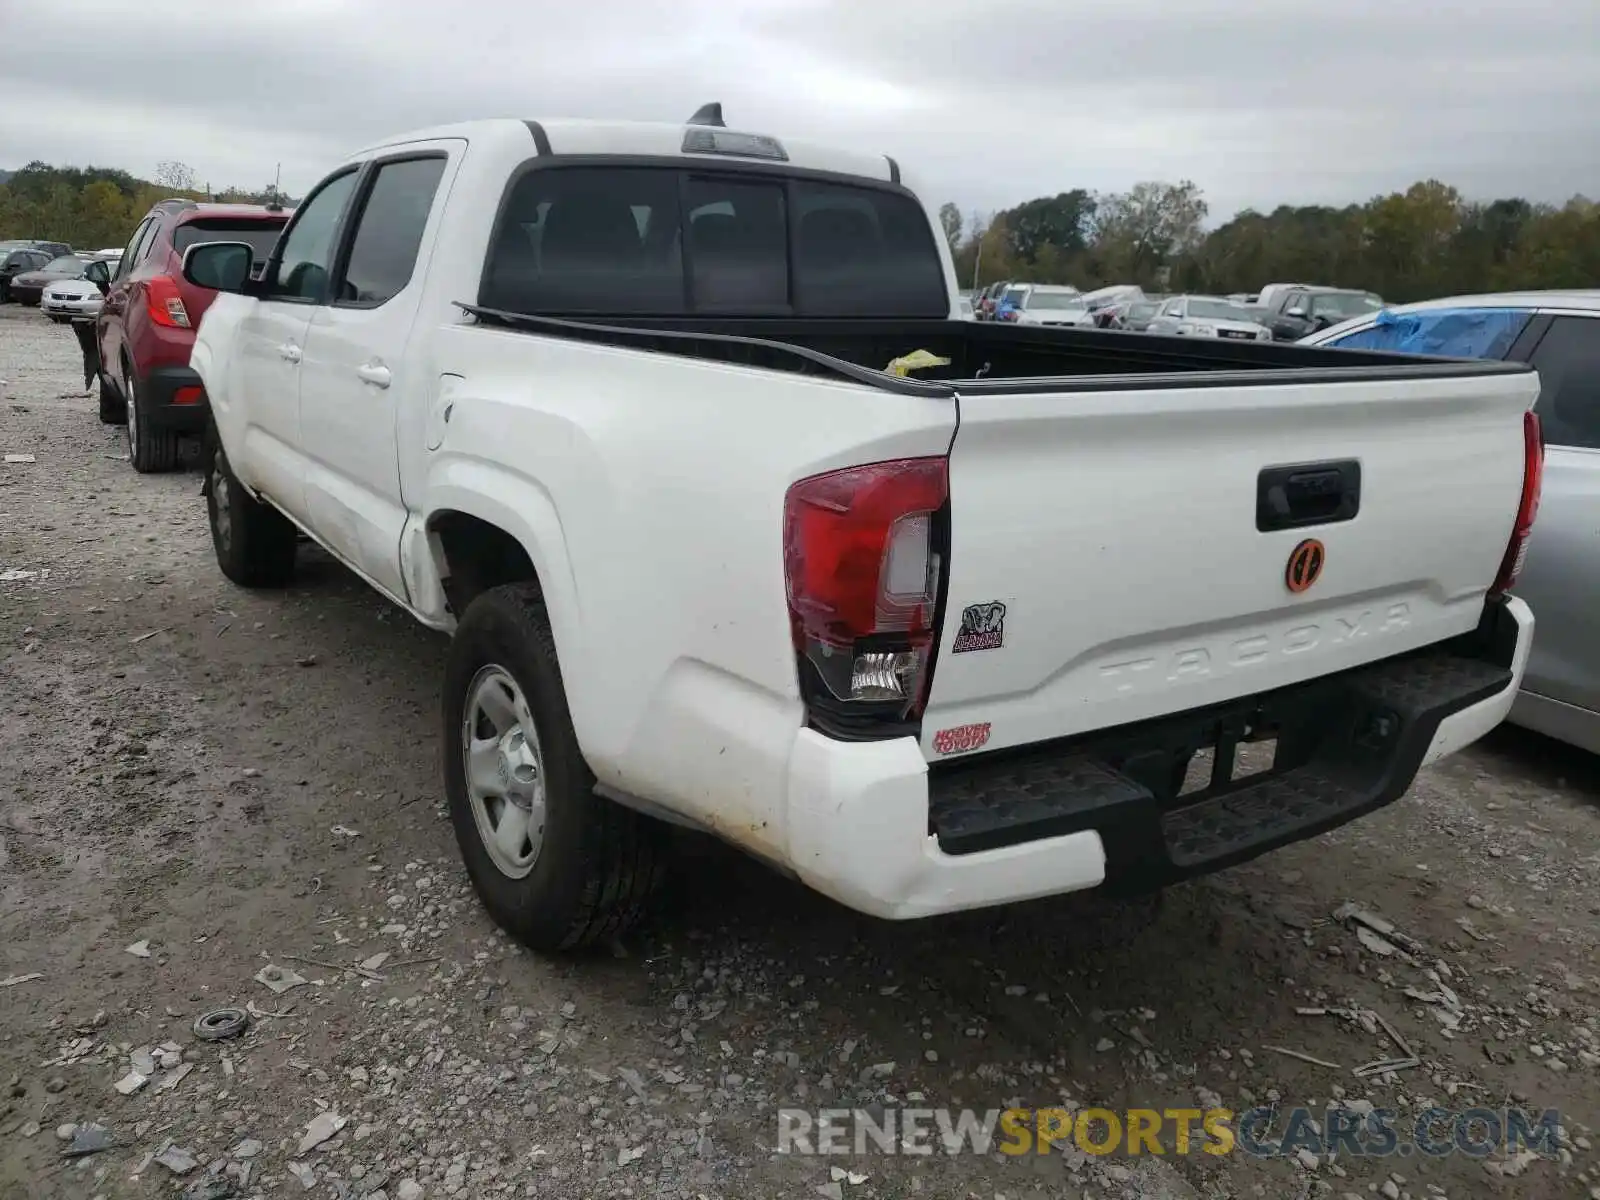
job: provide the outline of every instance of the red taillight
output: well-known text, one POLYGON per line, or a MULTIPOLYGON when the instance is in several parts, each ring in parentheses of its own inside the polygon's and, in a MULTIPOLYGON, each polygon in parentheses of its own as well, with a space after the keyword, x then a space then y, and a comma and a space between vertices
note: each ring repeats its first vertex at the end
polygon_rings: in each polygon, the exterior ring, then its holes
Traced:
POLYGON ((203 389, 199 386, 183 386, 174 390, 172 401, 173 405, 190 405, 200 403, 203 397, 203 389))
POLYGON ((189 329, 192 325, 176 281, 171 276, 161 275, 152 277, 145 282, 148 310, 151 318, 155 323, 168 327, 189 329))
POLYGON ((1542 487, 1544 453, 1539 418, 1531 411, 1524 414, 1525 462, 1521 495, 1515 525, 1497 576, 1491 590, 1491 594, 1502 594, 1513 587, 1524 565, 1531 533, 1537 515, 1542 487))
POLYGON ((790 488, 785 499, 784 562, 794 647, 801 659, 810 662, 835 698, 846 701, 900 701, 909 714, 920 710, 934 638, 940 569, 934 520, 948 497, 948 462, 941 457, 897 460, 841 470, 801 480, 790 488))

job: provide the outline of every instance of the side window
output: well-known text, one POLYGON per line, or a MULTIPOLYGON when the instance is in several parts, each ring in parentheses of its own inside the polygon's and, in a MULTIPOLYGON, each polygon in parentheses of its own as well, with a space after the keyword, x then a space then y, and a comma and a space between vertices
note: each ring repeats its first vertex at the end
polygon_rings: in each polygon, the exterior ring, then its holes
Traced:
POLYGON ((148 216, 136 229, 124 251, 114 278, 119 280, 127 275, 133 266, 135 251, 154 218, 148 216))
POLYGON ((1535 411, 1539 414, 1546 442, 1554 445, 1600 449, 1600 318, 1557 316, 1533 353, 1533 364, 1540 374, 1542 389, 1535 411))
POLYGON ((278 249, 263 290, 266 298, 302 302, 319 302, 325 294, 341 220, 357 179, 357 169, 351 168, 323 183, 297 212, 278 249))
POLYGON ((386 162, 376 172, 357 220, 348 260, 337 293, 336 303, 370 306, 382 305, 403 290, 412 278, 424 231, 447 161, 443 156, 386 162))
POLYGON ((698 312, 761 314, 790 312, 785 196, 782 184, 725 180, 712 177, 690 177, 685 186, 692 303, 698 312))
POLYGON ((155 216, 151 220, 143 238, 136 250, 135 257, 135 266, 149 257, 160 239, 163 229, 163 223, 161 217, 155 216))

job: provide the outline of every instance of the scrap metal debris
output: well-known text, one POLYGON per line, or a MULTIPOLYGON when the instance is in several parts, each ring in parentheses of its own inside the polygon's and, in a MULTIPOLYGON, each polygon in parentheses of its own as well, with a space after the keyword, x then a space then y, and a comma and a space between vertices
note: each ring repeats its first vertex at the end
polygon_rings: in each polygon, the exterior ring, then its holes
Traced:
POLYGON ((143 939, 125 947, 125 953, 142 958, 150 958, 152 953, 147 939, 143 939))
POLYGON ((330 1110, 325 1110, 312 1119, 300 1141, 297 1153, 305 1154, 321 1145, 337 1134, 348 1123, 348 1119, 330 1110))
POLYGON ((254 979, 267 987, 276 994, 282 994, 295 988, 305 986, 309 981, 290 968, 286 968, 269 963, 256 973, 254 979))
POLYGON ((125 1096, 132 1095, 141 1089, 148 1083, 149 1077, 136 1071, 130 1071, 114 1085, 116 1091, 125 1096))
POLYGON ((0 987, 10 987, 44 978, 43 972, 34 972, 27 974, 10 976, 0 981, 0 987))
POLYGON ((170 1071, 157 1085, 156 1090, 162 1092, 170 1091, 181 1083, 185 1077, 195 1069, 195 1063, 183 1063, 170 1071))
POLYGON ((190 1173, 199 1165, 197 1159, 188 1149, 174 1145, 169 1145, 154 1157, 153 1161, 180 1176, 190 1173))
POLYGON ((110 1149, 116 1145, 115 1137, 109 1128, 91 1123, 75 1127, 70 1142, 61 1152, 63 1158, 73 1159, 85 1157, 110 1149))
POLYGON ((1422 1060, 1388 1020, 1375 1010, 1314 1007, 1303 1007, 1295 1009, 1299 1015, 1318 1016, 1334 1016, 1359 1025, 1369 1033, 1375 1033, 1380 1026, 1401 1053, 1401 1057, 1376 1060, 1352 1069, 1352 1074, 1359 1078, 1382 1075, 1419 1066, 1422 1060))
POLYGON ((8 464, 26 464, 35 463, 36 459, 34 455, 25 453, 9 453, 4 455, 4 461, 8 464))
POLYGON ((1384 957, 1422 955, 1427 952, 1420 943, 1401 931, 1392 923, 1349 900, 1332 914, 1335 921, 1354 926, 1358 940, 1369 950, 1384 957))
POLYGON ((1337 1070, 1344 1069, 1338 1064, 1316 1058, 1306 1053, 1287 1048, 1272 1046, 1262 1046, 1264 1050, 1311 1064, 1337 1070))

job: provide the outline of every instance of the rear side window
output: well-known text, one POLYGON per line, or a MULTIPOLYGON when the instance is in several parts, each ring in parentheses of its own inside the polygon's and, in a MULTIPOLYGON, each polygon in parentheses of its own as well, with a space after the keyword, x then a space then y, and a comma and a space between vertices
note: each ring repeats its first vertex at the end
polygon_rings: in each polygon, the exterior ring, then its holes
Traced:
POLYGON ((180 258, 192 245, 223 242, 243 242, 251 245, 256 263, 268 260, 285 220, 252 219, 198 218, 177 226, 173 233, 173 246, 180 258))
POLYGON ((948 316, 949 304, 939 252, 921 207, 907 195, 874 188, 761 175, 688 171, 663 167, 559 167, 528 170, 511 185, 485 267, 480 300, 487 307, 527 313, 645 315, 948 316))
POLYGON ((1547 444, 1600 449, 1600 318, 1557 316, 1535 350, 1531 361, 1541 377, 1541 395, 1536 407, 1547 444))
POLYGON ((426 225, 447 160, 441 156, 386 162, 378 168, 360 214, 337 298, 339 303, 377 306, 397 295, 411 281, 426 225))

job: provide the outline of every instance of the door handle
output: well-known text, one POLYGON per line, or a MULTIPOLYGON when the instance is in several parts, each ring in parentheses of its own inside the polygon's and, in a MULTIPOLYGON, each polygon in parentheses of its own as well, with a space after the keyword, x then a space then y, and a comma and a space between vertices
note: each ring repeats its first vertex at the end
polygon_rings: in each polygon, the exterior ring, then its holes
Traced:
POLYGON ((291 342, 286 342, 279 347, 279 352, 281 357, 291 363, 299 363, 302 357, 302 353, 299 347, 291 342))
POLYGON ((391 371, 385 366, 374 363, 369 363, 358 367, 357 374, 362 381, 380 388, 386 388, 390 386, 391 380, 391 371))
POLYGON ((1263 469, 1258 475, 1256 527, 1261 532, 1337 523, 1352 519, 1360 512, 1361 464, 1354 459, 1293 465, 1263 469))

